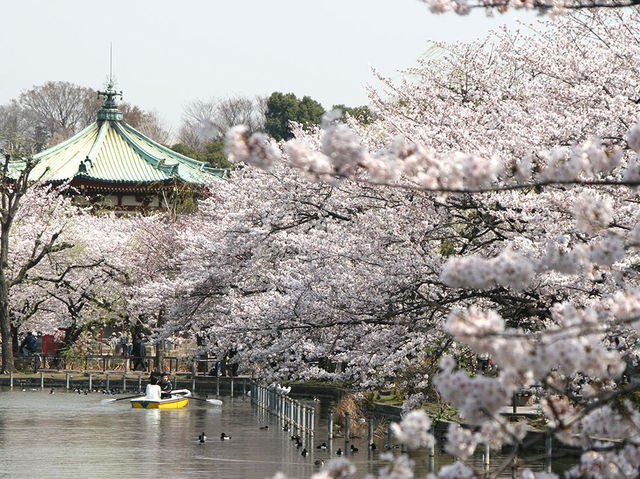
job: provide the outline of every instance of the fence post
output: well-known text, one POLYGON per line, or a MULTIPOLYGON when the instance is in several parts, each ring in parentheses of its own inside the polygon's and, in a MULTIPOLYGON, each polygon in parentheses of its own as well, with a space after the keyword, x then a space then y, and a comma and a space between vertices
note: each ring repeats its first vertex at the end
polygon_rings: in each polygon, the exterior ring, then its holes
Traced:
POLYGON ((125 393, 126 391, 126 374, 123 374, 122 378, 123 390, 125 393))
POLYGON ((14 373, 12 372, 10 372, 10 388, 13 389, 14 385, 14 373))
POLYGON ((68 391, 70 388, 70 375, 67 371, 65 374, 66 384, 66 390, 68 391))
POLYGON ((192 363, 192 372, 191 370, 192 376, 192 391, 195 392, 196 386, 196 359, 194 356, 192 363))
POLYGON ((344 417, 345 415, 345 444, 348 444, 350 441, 350 414, 349 412, 345 412, 344 417))
POLYGON ((333 410, 329 410, 328 415, 328 440, 332 442, 333 436, 333 410))
POLYGON ((40 375, 41 389, 44 389, 44 376, 42 371, 41 370, 40 375))
POLYGON ((435 443, 432 443, 430 447, 429 448, 429 457, 428 472, 433 473, 435 472, 435 443))
POLYGON ((302 406, 302 427, 303 431, 307 432, 308 430, 308 409, 306 406, 302 406))
POLYGON ((490 466, 490 445, 486 442, 485 447, 483 461, 483 466, 485 471, 488 471, 490 466))
POLYGON ((545 439, 545 472, 551 473, 552 463, 552 436, 551 432, 547 431, 545 439))
POLYGON ((368 421, 367 443, 368 454, 370 457, 372 453, 372 449, 371 446, 373 443, 374 422, 374 418, 369 416, 368 421))

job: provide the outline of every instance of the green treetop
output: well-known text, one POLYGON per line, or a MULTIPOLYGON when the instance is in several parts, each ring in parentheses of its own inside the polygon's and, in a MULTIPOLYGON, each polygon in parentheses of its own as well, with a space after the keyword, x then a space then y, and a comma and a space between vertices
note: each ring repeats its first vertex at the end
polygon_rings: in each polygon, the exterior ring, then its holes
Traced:
POLYGON ((265 126, 267 133, 277 140, 290 140, 293 136, 288 122, 294 121, 299 123, 306 127, 319 124, 322 116, 325 111, 322 105, 308 96, 304 96, 300 101, 293 93, 284 94, 280 92, 273 92, 267 101, 267 106, 265 115, 266 119, 265 126))

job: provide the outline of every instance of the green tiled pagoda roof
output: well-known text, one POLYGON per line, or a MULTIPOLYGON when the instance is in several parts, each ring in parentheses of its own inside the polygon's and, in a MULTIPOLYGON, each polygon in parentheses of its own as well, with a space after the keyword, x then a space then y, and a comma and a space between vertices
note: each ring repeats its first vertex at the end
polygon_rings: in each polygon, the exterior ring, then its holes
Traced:
POLYGON ((110 97, 98 114, 98 120, 67 140, 34 156, 35 165, 29 177, 33 180, 50 183, 64 182, 77 178, 102 183, 150 184, 177 181, 195 185, 204 184, 208 176, 223 176, 223 170, 206 167, 204 163, 184 156, 152 140, 125 123, 120 112, 114 107, 114 103, 108 104, 110 97))

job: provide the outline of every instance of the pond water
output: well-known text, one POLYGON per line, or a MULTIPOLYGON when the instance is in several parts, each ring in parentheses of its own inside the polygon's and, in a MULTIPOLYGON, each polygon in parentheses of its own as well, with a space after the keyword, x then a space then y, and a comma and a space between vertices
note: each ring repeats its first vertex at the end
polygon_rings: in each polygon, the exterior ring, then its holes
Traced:
MULTIPOLYGON (((174 410, 155 410, 133 409, 127 400, 105 404, 104 397, 100 392, 86 395, 58 390, 53 395, 47 390, 0 390, 0 477, 39 477, 56 478, 93 477, 108 478, 112 477, 223 478, 270 478, 279 470, 291 478, 308 478, 320 468, 313 463, 318 459, 329 460, 329 453, 317 450, 314 446, 326 440, 326 404, 316 416, 319 426, 308 448, 311 454, 303 458, 290 439, 291 432, 284 432, 276 419, 253 406, 248 398, 222 398, 225 404, 221 408, 194 401, 187 408, 174 410), (205 444, 198 442, 198 435, 204 431, 209 436, 205 444), (221 432, 233 436, 230 441, 220 441, 221 432), (259 428, 269 424, 268 430, 259 428)), ((368 456, 366 438, 351 441, 361 451, 348 457, 357 467, 356 478, 362 478, 386 464, 378 458, 384 446, 384 437, 378 441, 378 449, 368 456)), ((414 456, 421 476, 425 475, 428 459, 424 453, 414 456)), ((436 468, 451 462, 450 456, 436 452, 436 468)), ((333 443, 333 458, 338 447, 344 448, 344 439, 335 439, 333 443)), ((535 470, 542 470, 543 460, 539 459, 532 464, 535 470)), ((502 462, 497 454, 494 463, 502 462)), ((479 455, 475 460, 480 465, 481 459, 479 455)), ((508 469, 504 477, 511 477, 508 469)))

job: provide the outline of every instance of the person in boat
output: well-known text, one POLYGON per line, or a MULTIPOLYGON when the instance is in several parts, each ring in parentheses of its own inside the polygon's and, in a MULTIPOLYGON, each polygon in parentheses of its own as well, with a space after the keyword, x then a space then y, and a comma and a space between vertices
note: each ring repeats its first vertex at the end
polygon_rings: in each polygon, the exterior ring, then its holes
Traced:
POLYGON ((146 399, 153 400, 160 400, 162 394, 161 387, 157 383, 158 379, 155 373, 152 373, 150 377, 150 382, 146 387, 146 391, 145 393, 146 399))
POLYGON ((171 382, 170 382, 168 373, 164 372, 166 373, 163 373, 160 380, 158 384, 160 386, 161 390, 161 398, 167 398, 171 397, 171 392, 173 389, 171 382))

